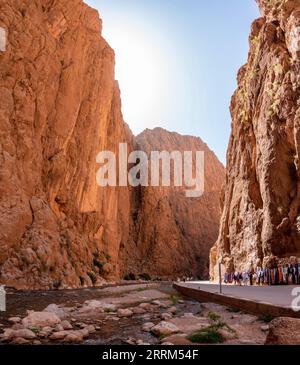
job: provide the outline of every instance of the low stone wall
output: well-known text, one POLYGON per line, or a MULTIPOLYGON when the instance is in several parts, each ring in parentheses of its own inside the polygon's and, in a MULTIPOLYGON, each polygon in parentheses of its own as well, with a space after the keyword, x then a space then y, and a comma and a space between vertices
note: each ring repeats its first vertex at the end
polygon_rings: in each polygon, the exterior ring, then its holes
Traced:
POLYGON ((289 317, 300 318, 300 312, 295 312, 290 308, 273 305, 267 303, 251 301, 252 300, 243 299, 227 295, 208 292, 200 289, 190 288, 180 284, 174 283, 173 286, 179 293, 183 295, 194 299, 200 302, 211 302, 223 305, 230 307, 238 308, 246 312, 257 315, 270 315, 274 317, 289 317))

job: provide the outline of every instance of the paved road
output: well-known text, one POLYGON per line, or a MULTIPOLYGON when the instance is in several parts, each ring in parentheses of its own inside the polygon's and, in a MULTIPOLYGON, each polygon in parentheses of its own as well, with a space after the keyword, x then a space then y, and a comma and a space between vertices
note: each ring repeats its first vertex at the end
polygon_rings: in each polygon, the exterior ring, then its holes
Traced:
MULTIPOLYGON (((299 297, 298 304, 300 309, 300 286, 291 286, 293 285, 285 286, 242 286, 226 285, 222 285, 222 291, 224 295, 229 296, 245 299, 257 302, 262 302, 264 303, 282 307, 291 307, 292 303, 295 298, 299 297), (293 297, 292 293, 293 288, 296 292, 293 297)), ((180 283, 180 285, 184 285, 188 287, 196 288, 200 288, 205 291, 215 293, 219 293, 219 284, 211 284, 207 282, 200 282, 192 282, 180 283)))

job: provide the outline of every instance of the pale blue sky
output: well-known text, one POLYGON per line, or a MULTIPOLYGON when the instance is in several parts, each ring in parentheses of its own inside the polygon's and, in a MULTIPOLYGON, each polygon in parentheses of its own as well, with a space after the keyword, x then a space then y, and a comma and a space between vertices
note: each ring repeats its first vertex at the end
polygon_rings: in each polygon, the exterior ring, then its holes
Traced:
POLYGON ((146 128, 162 127, 172 131, 201 137, 224 163, 230 130, 230 122, 229 105, 231 96, 236 86, 236 75, 239 67, 246 62, 248 50, 248 39, 251 23, 259 14, 255 0, 85 0, 88 4, 98 9, 103 22, 103 35, 116 52, 116 77, 119 81, 121 89, 124 119, 136 135, 146 128))

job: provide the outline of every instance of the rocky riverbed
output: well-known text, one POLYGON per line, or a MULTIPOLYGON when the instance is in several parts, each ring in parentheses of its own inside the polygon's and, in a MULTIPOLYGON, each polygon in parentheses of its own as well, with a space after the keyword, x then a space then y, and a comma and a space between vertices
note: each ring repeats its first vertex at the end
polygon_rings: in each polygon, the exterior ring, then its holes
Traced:
POLYGON ((172 283, 135 283, 130 285, 116 285, 104 288, 89 288, 77 290, 50 291, 44 292, 21 292, 9 291, 7 297, 7 312, 0 314, 0 323, 1 343, 10 344, 58 344, 62 343, 75 344, 186 344, 209 342, 214 343, 241 344, 264 344, 269 329, 268 325, 255 316, 243 313, 233 308, 229 308, 211 303, 202 303, 186 298, 182 298, 172 287, 172 283))

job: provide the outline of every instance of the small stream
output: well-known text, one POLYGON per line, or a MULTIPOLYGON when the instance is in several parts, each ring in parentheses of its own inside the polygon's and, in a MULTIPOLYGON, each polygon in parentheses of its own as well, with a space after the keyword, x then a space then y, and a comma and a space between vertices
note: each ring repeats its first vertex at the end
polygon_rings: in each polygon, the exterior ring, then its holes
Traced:
MULTIPOLYGON (((176 293, 172 287, 172 283, 167 282, 161 283, 134 283, 127 285, 110 286, 99 288, 89 288, 69 290, 31 291, 19 291, 8 289, 6 298, 7 304, 7 312, 0 312, 0 322, 3 328, 12 326, 8 318, 15 316, 25 317, 27 310, 41 311, 50 304, 54 303, 68 307, 75 307, 80 305, 87 300, 96 299, 100 299, 108 297, 119 297, 126 293, 142 287, 148 288, 155 288, 169 295, 176 293)), ((99 345, 104 344, 117 345, 124 344, 127 339, 132 338, 137 338, 142 340, 147 343, 156 344, 159 340, 150 334, 141 330, 143 324, 150 321, 156 323, 161 322, 160 314, 166 310, 161 308, 158 313, 154 313, 137 314, 129 318, 123 318, 116 320, 108 315, 106 320, 99 323, 100 328, 85 341, 84 344, 93 345, 99 345)), ((191 312, 196 314, 199 310, 199 303, 192 300, 186 300, 181 304, 177 304, 179 313, 191 312)), ((96 325, 94 319, 87 319, 83 323, 96 325)), ((54 344, 45 340, 43 343, 54 344)))

